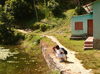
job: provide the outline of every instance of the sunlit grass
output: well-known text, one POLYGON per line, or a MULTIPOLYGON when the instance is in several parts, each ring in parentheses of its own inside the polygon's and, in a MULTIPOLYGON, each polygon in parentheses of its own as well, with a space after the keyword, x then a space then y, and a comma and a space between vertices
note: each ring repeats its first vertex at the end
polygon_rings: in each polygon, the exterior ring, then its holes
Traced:
POLYGON ((40 47, 40 43, 39 45, 41 37, 38 35, 31 34, 26 36, 25 35, 25 39, 26 40, 22 41, 21 48, 24 52, 28 54, 34 58, 34 60, 36 63, 34 66, 34 73, 38 74, 42 73, 40 74, 47 74, 51 73, 51 71, 48 67, 46 63, 42 54, 42 51, 40 47))
POLYGON ((83 40, 69 40, 71 39, 66 36, 60 36, 56 35, 56 36, 61 43, 66 47, 71 50, 79 52, 85 51, 84 50, 83 48, 84 42, 83 40))
POLYGON ((60 42, 67 48, 70 50, 72 50, 78 52, 76 55, 77 58, 83 61, 80 63, 83 63, 83 66, 88 69, 93 69, 94 74, 100 74, 100 58, 99 60, 100 56, 100 51, 98 50, 93 49, 91 50, 84 50, 83 48, 84 44, 84 40, 70 40, 69 37, 61 35, 62 36, 58 35, 55 35, 60 42))

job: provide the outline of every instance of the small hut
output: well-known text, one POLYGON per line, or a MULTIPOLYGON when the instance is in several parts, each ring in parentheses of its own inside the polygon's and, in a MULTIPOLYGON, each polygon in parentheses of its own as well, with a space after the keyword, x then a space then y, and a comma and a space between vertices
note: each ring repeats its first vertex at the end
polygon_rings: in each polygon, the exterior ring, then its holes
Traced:
POLYGON ((89 48, 93 48, 100 49, 100 0, 96 0, 91 4, 92 3, 84 5, 83 7, 87 12, 87 14, 83 15, 74 16, 71 21, 71 30, 72 34, 71 39, 82 39, 86 38, 86 40, 84 44, 84 48, 86 49, 89 48))

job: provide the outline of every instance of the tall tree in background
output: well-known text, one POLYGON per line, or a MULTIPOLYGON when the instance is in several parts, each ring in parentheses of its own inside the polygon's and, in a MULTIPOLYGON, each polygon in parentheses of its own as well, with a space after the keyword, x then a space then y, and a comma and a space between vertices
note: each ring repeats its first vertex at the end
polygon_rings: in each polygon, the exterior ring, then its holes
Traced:
POLYGON ((84 5, 90 3, 94 1, 97 1, 95 0, 79 0, 81 5, 84 5))
POLYGON ((0 0, 0 4, 3 5, 4 5, 6 0, 0 0))
POLYGON ((14 39, 13 40, 14 36, 14 32, 11 30, 11 26, 13 19, 13 17, 9 15, 9 14, 4 12, 3 8, 0 4, 0 43, 7 44, 13 43, 14 39))
POLYGON ((22 21, 30 18, 35 15, 34 12, 34 10, 31 5, 24 0, 8 0, 7 2, 6 0, 5 7, 5 12, 9 12, 13 17, 14 15, 14 18, 18 21, 22 21))
MULTIPOLYGON (((88 2, 95 1, 93 0, 0 0, 0 3, 5 6, 4 7, 5 14, 6 12, 9 17, 11 16, 12 18, 12 15, 15 20, 16 21, 21 22, 23 21, 33 19, 31 18, 37 19, 38 22, 41 17, 47 18, 47 17, 51 16, 52 13, 53 15, 58 17, 62 16, 61 17, 63 16, 63 12, 69 9, 75 8, 77 7, 81 7, 79 6, 83 5, 88 2), (45 17, 44 16, 45 13, 45 17)), ((78 10, 82 10, 84 9, 80 9, 78 10)))

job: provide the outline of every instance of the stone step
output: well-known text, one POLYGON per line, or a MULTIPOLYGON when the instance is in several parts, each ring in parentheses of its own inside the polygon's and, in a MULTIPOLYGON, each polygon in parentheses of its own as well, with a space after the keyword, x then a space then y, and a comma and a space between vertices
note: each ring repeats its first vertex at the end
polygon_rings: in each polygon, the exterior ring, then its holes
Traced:
POLYGON ((93 47, 84 47, 84 49, 93 49, 93 47))
POLYGON ((84 44, 93 44, 93 41, 85 41, 84 44))
POLYGON ((70 39, 78 40, 85 39, 84 37, 71 37, 70 39))
POLYGON ((89 37, 85 40, 84 45, 84 49, 93 49, 93 37, 89 37))
POLYGON ((89 37, 84 41, 89 42, 93 42, 93 37, 89 37))
POLYGON ((84 44, 84 47, 93 47, 93 44, 84 44))

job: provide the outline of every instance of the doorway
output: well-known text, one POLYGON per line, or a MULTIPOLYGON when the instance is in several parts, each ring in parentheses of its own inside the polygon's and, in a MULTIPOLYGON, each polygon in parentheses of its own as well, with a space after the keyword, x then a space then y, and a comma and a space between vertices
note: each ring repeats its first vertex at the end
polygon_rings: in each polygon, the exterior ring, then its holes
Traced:
POLYGON ((89 19, 88 22, 88 27, 87 30, 88 28, 87 32, 88 36, 93 36, 93 19, 89 19))

